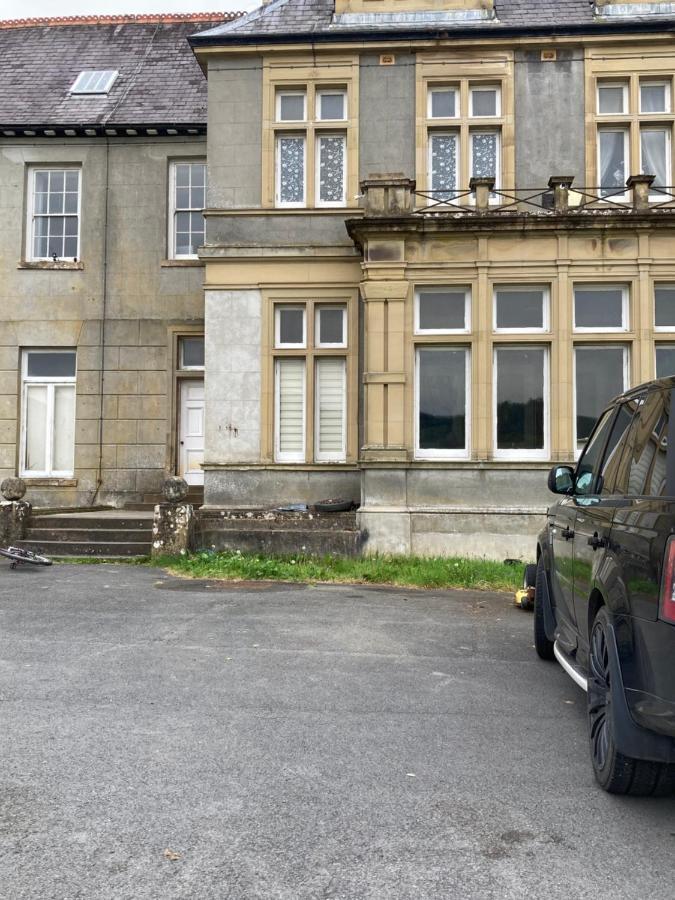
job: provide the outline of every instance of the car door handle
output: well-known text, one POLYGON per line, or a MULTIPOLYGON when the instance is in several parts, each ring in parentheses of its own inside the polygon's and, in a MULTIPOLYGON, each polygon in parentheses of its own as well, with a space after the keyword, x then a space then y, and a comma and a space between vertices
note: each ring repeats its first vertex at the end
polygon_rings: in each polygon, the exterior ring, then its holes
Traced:
POLYGON ((566 527, 566 528, 561 531, 561 535, 566 541, 570 540, 574 538, 574 531, 566 527))
POLYGON ((597 532, 591 537, 589 537, 587 542, 589 546, 591 546, 594 551, 600 548, 605 548, 607 545, 605 538, 600 538, 597 532))

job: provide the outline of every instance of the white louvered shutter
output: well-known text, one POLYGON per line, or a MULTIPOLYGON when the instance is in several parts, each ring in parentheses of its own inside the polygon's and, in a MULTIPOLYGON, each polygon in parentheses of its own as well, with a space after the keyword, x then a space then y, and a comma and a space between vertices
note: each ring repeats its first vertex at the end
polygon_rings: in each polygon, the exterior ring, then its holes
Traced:
POLYGON ((276 456, 279 461, 305 461, 305 359, 286 358, 277 360, 276 367, 276 456))
POLYGON ((345 423, 346 397, 345 360, 340 358, 321 358, 316 361, 316 421, 315 425, 316 439, 316 460, 325 461, 329 460, 338 461, 344 460, 346 456, 345 423))

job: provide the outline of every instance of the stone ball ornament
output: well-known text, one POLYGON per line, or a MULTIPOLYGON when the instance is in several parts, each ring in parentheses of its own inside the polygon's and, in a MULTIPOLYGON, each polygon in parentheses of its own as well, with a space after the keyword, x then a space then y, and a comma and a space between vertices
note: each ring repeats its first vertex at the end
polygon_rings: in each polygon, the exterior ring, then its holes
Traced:
POLYGON ((26 485, 24 480, 18 477, 9 477, 0 482, 0 491, 4 499, 8 501, 17 501, 22 499, 26 492, 26 485))
POLYGON ((179 476, 170 476, 164 482, 162 488, 163 495, 167 502, 172 503, 177 503, 184 499, 188 493, 189 487, 185 479, 179 476))

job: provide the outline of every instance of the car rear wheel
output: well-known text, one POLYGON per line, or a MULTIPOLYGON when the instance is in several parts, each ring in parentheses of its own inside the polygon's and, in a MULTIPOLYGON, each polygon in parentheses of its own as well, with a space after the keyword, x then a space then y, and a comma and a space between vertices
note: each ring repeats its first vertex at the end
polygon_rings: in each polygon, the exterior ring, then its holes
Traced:
POLYGON ((542 660, 554 660, 554 644, 547 636, 545 628, 544 613, 544 596, 548 591, 548 578, 544 564, 543 556, 540 556, 537 563, 535 587, 534 610, 534 641, 536 652, 542 660))
POLYGON ((615 794, 639 796, 670 796, 675 790, 675 766, 651 761, 639 760, 626 756, 618 751, 615 744, 613 714, 610 691, 611 677, 608 635, 611 621, 607 608, 601 607, 597 614, 592 627, 589 660, 588 705, 589 734, 591 758, 596 780, 605 791, 615 794))

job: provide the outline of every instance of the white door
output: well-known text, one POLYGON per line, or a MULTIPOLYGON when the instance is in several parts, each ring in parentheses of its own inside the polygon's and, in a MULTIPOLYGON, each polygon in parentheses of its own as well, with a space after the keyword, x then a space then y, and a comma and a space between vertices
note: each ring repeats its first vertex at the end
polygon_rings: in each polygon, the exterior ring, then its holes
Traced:
POLYGON ((180 386, 179 456, 179 474, 190 484, 203 484, 204 479, 202 466, 204 451, 204 380, 182 379, 180 386))

